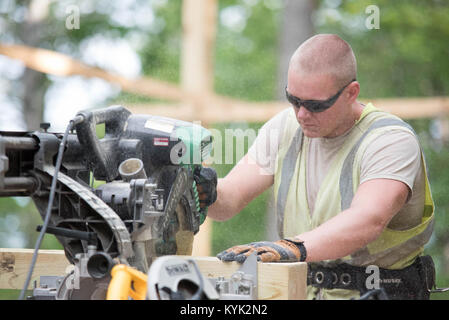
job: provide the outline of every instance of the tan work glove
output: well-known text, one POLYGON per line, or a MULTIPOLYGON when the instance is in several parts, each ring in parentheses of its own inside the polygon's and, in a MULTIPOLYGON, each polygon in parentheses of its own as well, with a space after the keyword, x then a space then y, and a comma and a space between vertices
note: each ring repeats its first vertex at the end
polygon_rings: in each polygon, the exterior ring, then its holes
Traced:
POLYGON ((306 257, 306 251, 302 241, 290 239, 284 239, 273 242, 267 241, 255 242, 243 245, 238 245, 223 251, 216 256, 223 261, 236 261, 240 263, 243 263, 249 255, 256 251, 257 253, 257 260, 264 262, 290 262, 305 261, 306 257))

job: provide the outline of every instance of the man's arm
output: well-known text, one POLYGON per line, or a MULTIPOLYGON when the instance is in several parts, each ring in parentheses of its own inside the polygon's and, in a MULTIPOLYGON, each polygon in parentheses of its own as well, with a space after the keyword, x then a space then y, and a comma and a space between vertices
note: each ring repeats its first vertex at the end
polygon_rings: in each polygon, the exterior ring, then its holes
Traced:
POLYGON ((296 236, 272 242, 266 241, 254 242, 250 244, 234 246, 218 254, 217 257, 224 261, 237 261, 242 262, 255 250, 258 254, 258 259, 265 262, 276 261, 302 261, 313 262, 325 260, 333 260, 341 258, 353 253, 376 239, 382 232, 392 218, 402 207, 405 203, 408 195, 409 189, 407 185, 400 181, 387 179, 372 179, 361 184, 352 202, 351 207, 314 229, 296 236))
POLYGON ((375 179, 364 182, 360 185, 356 193, 349 209, 343 211, 334 217, 313 230, 294 237, 303 241, 307 251, 307 262, 313 262, 325 260, 342 258, 353 253, 376 239, 382 232, 389 222, 405 203, 410 190, 407 185, 400 181, 388 179, 375 179))
POLYGON ((266 173, 247 154, 236 165, 225 178, 218 180, 217 191, 217 199, 208 209, 208 217, 219 221, 223 221, 231 218, 238 213, 252 200, 272 185, 274 180, 274 176, 266 173))

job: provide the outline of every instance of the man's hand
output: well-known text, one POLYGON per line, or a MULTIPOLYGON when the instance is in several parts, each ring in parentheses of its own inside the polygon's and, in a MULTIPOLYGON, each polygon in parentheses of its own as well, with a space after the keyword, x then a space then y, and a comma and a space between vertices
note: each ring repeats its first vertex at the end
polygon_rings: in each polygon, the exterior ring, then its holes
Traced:
POLYGON ((306 257, 305 249, 301 241, 290 239, 284 239, 273 242, 268 241, 254 242, 249 244, 234 246, 218 254, 217 257, 223 261, 236 261, 242 264, 246 259, 246 258, 254 252, 257 252, 257 260, 264 262, 291 262, 304 261, 306 257))
POLYGON ((200 208, 208 207, 216 201, 217 197, 217 175, 215 169, 205 167, 201 167, 194 171, 194 178, 197 185, 198 193, 200 201, 200 208))

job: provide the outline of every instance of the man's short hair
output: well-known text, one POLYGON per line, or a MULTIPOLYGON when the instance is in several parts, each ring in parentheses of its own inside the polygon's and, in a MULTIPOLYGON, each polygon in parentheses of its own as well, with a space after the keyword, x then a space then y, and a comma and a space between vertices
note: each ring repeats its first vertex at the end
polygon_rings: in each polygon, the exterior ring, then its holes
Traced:
POLYGON ((337 88, 344 86, 352 80, 356 78, 357 70, 357 65, 355 56, 351 47, 348 43, 335 34, 318 34, 308 39, 299 46, 293 55, 290 61, 290 67, 293 71, 308 75, 314 74, 331 76, 334 80, 337 88))

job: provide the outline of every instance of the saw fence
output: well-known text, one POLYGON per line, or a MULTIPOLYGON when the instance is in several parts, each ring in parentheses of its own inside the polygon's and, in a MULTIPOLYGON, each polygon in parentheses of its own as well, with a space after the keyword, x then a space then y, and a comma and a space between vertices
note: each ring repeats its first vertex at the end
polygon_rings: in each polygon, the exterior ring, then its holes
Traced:
MULTIPOLYGON (((303 262, 295 263, 258 263, 258 294, 259 300, 302 300, 306 299, 307 264, 303 262)), ((12 249, 0 248, 0 289, 22 289, 29 268, 33 253, 33 249, 12 249)), ((39 276, 62 276, 69 272, 73 267, 68 261, 65 256, 63 250, 40 250, 30 284, 29 290, 33 289, 33 285, 35 281, 39 282, 39 276)), ((224 263, 214 257, 204 257, 194 256, 188 258, 193 258, 196 262, 202 274, 207 278, 216 278, 220 276, 227 278, 237 271, 241 265, 236 262, 230 262, 224 263)))

